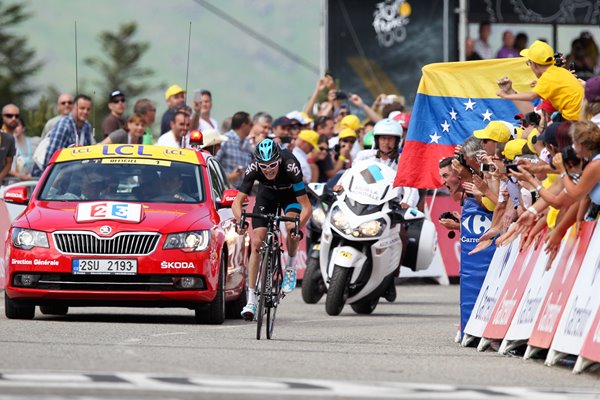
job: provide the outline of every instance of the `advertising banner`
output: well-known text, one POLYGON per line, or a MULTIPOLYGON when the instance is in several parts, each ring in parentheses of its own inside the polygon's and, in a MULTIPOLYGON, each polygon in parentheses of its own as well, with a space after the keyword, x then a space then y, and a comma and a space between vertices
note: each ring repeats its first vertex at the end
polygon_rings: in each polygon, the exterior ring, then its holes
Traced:
MULTIPOLYGON (((560 358, 562 353, 578 355, 583 345, 586 336, 589 331, 600 304, 600 246, 588 246, 578 275, 557 328, 546 363, 552 365, 560 358)), ((594 232, 590 243, 600 243, 600 226, 594 222, 584 222, 582 229, 593 229, 594 232)))
POLYGON ((531 246, 520 254, 514 265, 488 323, 483 333, 483 337, 487 339, 499 340, 504 338, 519 304, 525 291, 537 261, 543 250, 543 239, 537 248, 531 246), (524 263, 522 261, 521 254, 526 254, 524 263))
POLYGON ((560 261, 558 264, 553 264, 552 267, 557 269, 545 298, 539 315, 528 343, 528 347, 525 357, 527 359, 539 349, 546 349, 550 347, 553 337, 574 283, 577 276, 594 230, 593 225, 587 224, 583 224, 578 235, 572 227, 563 241, 565 244, 565 249, 560 261))
POLYGON ((494 244, 482 251, 473 255, 467 255, 479 242, 481 235, 491 227, 491 222, 492 214, 482 208, 476 200, 472 198, 467 198, 464 200, 461 218, 461 229, 460 233, 461 251, 460 290, 461 334, 467 324, 483 283, 496 248, 494 244))
POLYGON ((529 260, 525 258, 532 256, 527 252, 519 253, 520 237, 506 246, 497 248, 492 259, 484 281, 471 315, 464 330, 465 334, 463 341, 463 345, 467 345, 470 337, 481 337, 494 309, 508 277, 515 263, 525 263, 529 260))

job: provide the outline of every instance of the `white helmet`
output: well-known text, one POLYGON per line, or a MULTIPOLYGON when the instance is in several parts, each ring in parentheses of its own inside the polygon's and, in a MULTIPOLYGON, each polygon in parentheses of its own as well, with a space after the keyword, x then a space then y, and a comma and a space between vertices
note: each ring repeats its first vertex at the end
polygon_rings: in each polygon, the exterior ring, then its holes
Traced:
POLYGON ((403 133, 403 129, 400 123, 393 119, 388 118, 384 118, 376 123, 373 129, 373 133, 374 137, 385 135, 392 136, 396 136, 402 139, 403 133))

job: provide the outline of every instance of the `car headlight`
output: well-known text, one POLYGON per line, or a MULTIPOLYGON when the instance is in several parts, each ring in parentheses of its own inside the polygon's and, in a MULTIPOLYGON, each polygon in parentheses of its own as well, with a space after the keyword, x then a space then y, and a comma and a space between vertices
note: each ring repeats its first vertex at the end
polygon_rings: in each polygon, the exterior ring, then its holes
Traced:
POLYGON ((381 219, 377 219, 379 220, 374 220, 366 222, 360 224, 355 232, 358 232, 359 236, 366 237, 375 237, 380 235, 383 231, 386 225, 385 220, 381 219))
POLYGON ((326 216, 324 211, 322 208, 318 207, 314 209, 312 217, 314 223, 320 227, 321 226, 322 226, 325 221, 326 216))
POLYGON ((346 215, 338 208, 336 208, 332 213, 331 218, 331 222, 335 227, 341 231, 345 231, 350 229, 350 227, 348 219, 346 215))
POLYGON ((12 243, 15 247, 26 250, 30 250, 34 247, 42 247, 49 248, 49 245, 47 233, 45 232, 35 230, 20 228, 14 228, 11 239, 12 239, 12 243))
POLYGON ((210 234, 208 230, 203 230, 199 231, 193 231, 169 234, 162 249, 180 249, 184 251, 203 251, 207 249, 210 241, 210 234))

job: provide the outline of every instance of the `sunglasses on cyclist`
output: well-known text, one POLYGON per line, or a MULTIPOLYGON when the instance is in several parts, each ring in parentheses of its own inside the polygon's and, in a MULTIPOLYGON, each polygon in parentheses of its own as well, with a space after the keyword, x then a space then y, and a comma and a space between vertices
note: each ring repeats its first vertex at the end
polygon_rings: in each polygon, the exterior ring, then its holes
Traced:
POLYGON ((261 170, 271 170, 275 169, 279 166, 280 162, 280 160, 278 160, 276 161, 268 164, 258 163, 258 164, 261 170))

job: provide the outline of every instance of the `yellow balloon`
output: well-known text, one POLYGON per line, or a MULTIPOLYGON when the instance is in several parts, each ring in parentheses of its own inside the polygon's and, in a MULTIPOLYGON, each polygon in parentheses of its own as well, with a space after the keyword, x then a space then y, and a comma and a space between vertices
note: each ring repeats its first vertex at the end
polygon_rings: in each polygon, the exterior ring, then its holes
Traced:
POLYGON ((412 9, 409 3, 407 2, 403 2, 399 8, 399 15, 403 17, 407 17, 411 15, 412 11, 412 9))

